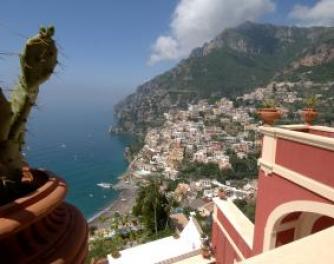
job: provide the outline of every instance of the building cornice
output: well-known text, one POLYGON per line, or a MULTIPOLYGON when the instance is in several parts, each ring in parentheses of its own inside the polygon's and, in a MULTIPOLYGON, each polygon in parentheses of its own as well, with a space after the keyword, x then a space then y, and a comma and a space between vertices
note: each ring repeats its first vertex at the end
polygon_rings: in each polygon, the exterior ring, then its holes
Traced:
POLYGON ((314 130, 323 131, 328 130, 325 132, 333 132, 334 134, 334 129, 316 126, 314 127, 310 127, 299 125, 295 125, 293 126, 271 127, 262 126, 260 129, 261 133, 267 136, 275 138, 280 138, 300 143, 307 145, 311 145, 317 147, 329 150, 334 151, 334 138, 312 134, 305 132, 295 131, 291 129, 310 129, 314 130))
POLYGON ((217 216, 217 211, 215 211, 213 215, 213 221, 218 227, 222 232, 231 245, 238 256, 241 260, 245 260, 245 257, 239 249, 237 245, 236 245, 234 241, 231 237, 228 232, 220 222, 217 216))
POLYGON ((232 201, 228 200, 222 200, 219 198, 214 198, 213 200, 214 202, 216 207, 222 212, 229 222, 237 232, 250 249, 253 247, 254 225, 232 201))
POLYGON ((314 180, 308 177, 296 172, 289 169, 283 166, 276 164, 273 163, 271 164, 262 159, 259 159, 259 164, 261 169, 268 175, 272 173, 274 173, 280 177, 284 178, 302 187, 320 195, 321 196, 332 201, 334 201, 334 189, 331 187, 320 182, 314 180))

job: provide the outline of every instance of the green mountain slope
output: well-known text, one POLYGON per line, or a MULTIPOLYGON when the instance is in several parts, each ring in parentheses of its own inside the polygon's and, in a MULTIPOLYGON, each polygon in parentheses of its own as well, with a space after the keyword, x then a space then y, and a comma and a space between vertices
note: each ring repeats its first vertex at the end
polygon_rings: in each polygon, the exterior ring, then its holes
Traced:
POLYGON ((225 30, 213 40, 199 48, 195 49, 188 58, 180 62, 176 67, 140 86, 137 91, 118 104, 115 109, 119 120, 120 131, 142 131, 148 126, 156 126, 162 122, 162 114, 174 107, 179 108, 186 107, 188 103, 192 103, 204 98, 218 98, 224 96, 232 98, 252 90, 257 87, 264 85, 273 80, 297 80, 301 78, 320 79, 334 79, 333 73, 334 49, 334 28, 317 27, 311 28, 305 28, 278 26, 267 24, 258 24, 247 22, 237 27, 225 30))

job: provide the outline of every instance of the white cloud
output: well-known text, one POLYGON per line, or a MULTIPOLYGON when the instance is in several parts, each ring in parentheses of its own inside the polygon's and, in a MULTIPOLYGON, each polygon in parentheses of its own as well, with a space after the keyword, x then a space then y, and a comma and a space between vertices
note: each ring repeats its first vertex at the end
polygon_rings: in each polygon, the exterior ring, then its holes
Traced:
POLYGON ((319 0, 315 5, 311 7, 303 5, 296 5, 290 13, 290 17, 296 21, 301 25, 308 26, 334 26, 334 0, 319 0))
POLYGON ((149 64, 154 64, 161 61, 168 60, 176 60, 186 56, 194 48, 201 45, 205 42, 210 40, 227 27, 232 27, 248 20, 253 21, 264 14, 273 11, 275 7, 273 0, 180 0, 174 12, 170 26, 170 34, 159 36, 152 48, 152 52, 149 60, 149 64))

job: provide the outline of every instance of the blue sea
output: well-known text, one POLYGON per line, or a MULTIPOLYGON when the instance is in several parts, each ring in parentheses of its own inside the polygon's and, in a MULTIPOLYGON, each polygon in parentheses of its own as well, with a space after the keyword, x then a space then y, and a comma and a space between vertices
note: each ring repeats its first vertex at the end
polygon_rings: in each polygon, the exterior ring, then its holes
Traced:
POLYGON ((63 178, 67 181, 69 188, 67 200, 77 206, 83 213, 88 220, 104 208, 117 197, 118 193, 111 189, 104 189, 96 185, 101 182, 116 183, 119 176, 126 171, 128 164, 124 157, 124 148, 131 143, 132 138, 125 136, 113 136, 109 135, 108 130, 111 124, 114 123, 112 111, 112 104, 105 100, 101 100, 101 104, 97 99, 92 103, 88 102, 70 103, 63 100, 52 100, 47 104, 35 109, 29 122, 25 151, 27 159, 32 167, 47 168, 63 178))

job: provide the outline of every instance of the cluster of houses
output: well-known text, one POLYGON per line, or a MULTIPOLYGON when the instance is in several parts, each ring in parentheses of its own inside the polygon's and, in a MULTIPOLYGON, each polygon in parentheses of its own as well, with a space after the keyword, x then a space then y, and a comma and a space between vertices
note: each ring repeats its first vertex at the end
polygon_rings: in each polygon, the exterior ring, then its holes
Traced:
MULTIPOLYGON (((298 83, 290 82, 271 82, 265 87, 260 87, 256 89, 250 93, 245 94, 241 97, 238 97, 241 99, 245 101, 262 101, 275 95, 275 98, 280 100, 281 102, 288 103, 293 103, 297 101, 302 101, 303 99, 299 97, 297 92, 295 88, 298 83)), ((304 86, 309 84, 307 83, 303 83, 304 86)))
POLYGON ((179 183, 174 191, 168 195, 173 195, 174 199, 180 203, 184 207, 188 207, 195 211, 202 212, 203 210, 203 216, 208 216, 206 206, 211 203, 213 198, 219 196, 219 192, 223 191, 226 197, 227 197, 231 200, 240 199, 254 199, 256 194, 257 186, 257 180, 245 180, 247 181, 238 188, 233 182, 227 181, 224 185, 216 180, 202 179, 201 180, 190 182, 189 184, 185 183, 179 183))
POLYGON ((214 105, 210 105, 207 100, 203 100, 195 105, 189 105, 188 110, 172 110, 164 115, 166 120, 162 127, 149 129, 145 139, 145 145, 132 162, 130 166, 130 173, 133 179, 144 179, 148 175, 158 172, 162 173, 166 178, 175 180, 178 174, 178 170, 183 161, 197 162, 202 163, 217 163, 220 169, 227 169, 231 167, 230 158, 225 151, 233 150, 239 158, 247 157, 248 154, 255 151, 260 143, 250 138, 250 134, 257 134, 257 127, 251 114, 257 110, 253 107, 234 107, 233 101, 223 98, 214 105), (229 126, 231 129, 224 129, 224 126, 229 126))

